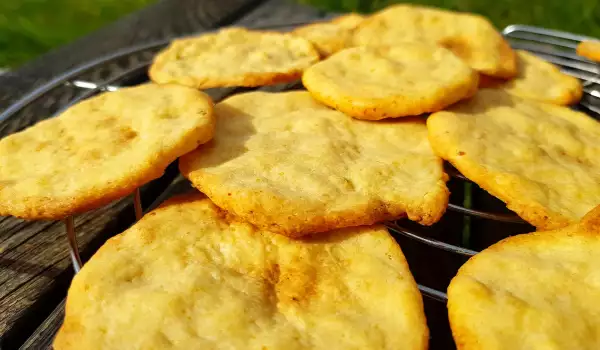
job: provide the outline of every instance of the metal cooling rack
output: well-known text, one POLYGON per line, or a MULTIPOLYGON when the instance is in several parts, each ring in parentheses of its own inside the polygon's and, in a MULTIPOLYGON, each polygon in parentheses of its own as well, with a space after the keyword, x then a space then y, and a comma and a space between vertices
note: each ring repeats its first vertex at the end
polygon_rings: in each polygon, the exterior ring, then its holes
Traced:
MULTIPOLYGON (((122 87, 142 83, 148 80, 146 73, 153 55, 168 44, 172 39, 167 39, 125 49, 90 62, 55 78, 27 94, 0 114, 0 122, 9 118, 17 118, 26 113, 31 112, 33 104, 41 104, 55 114, 84 99, 105 91, 114 91, 122 87), (136 62, 114 74, 98 79, 88 78, 100 76, 96 72, 125 59, 136 56, 136 62), (48 97, 63 93, 63 98, 53 98, 59 103, 49 106, 44 102, 48 97)), ((559 66, 563 72, 578 78, 582 81, 584 88, 584 95, 581 102, 572 108, 585 111, 596 119, 600 116, 600 88, 599 65, 575 54, 576 45, 583 40, 594 40, 594 38, 524 25, 509 25, 502 32, 513 48, 526 50, 559 66)), ((469 257, 479 252, 467 246, 431 237, 426 228, 412 225, 405 220, 385 223, 393 234, 403 236, 414 242, 459 256, 469 257)), ((475 208, 463 199, 462 203, 454 202, 449 203, 448 211, 463 216, 467 223, 470 218, 498 223, 508 223, 522 226, 522 230, 530 228, 517 216, 507 211, 492 211, 480 208, 475 208)), ((66 220, 69 248, 75 269, 80 266, 79 252, 71 218, 66 220)), ((461 182, 470 192, 477 187, 455 169, 446 164, 448 173, 451 177, 450 182, 461 182)), ((447 295, 442 291, 420 284, 419 288, 423 295, 442 302, 447 301, 447 295)), ((263 27, 254 29, 273 29, 288 30, 300 25, 308 24, 309 22, 263 27)), ((221 89, 215 102, 234 93, 236 89, 221 89)), ((142 208, 139 204, 139 192, 135 192, 136 217, 141 217, 142 208)), ((460 231, 464 227, 457 226, 452 228, 460 231)), ((478 236, 487 232, 476 232, 478 236)))

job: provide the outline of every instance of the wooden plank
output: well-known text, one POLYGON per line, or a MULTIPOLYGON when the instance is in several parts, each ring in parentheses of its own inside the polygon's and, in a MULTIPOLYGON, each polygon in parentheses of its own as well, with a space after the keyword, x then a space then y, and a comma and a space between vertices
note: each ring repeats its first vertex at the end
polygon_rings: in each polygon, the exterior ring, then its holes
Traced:
POLYGON ((31 349, 42 350, 51 349, 52 341, 62 322, 64 316, 65 298, 59 304, 40 326, 36 332, 22 345, 18 349, 23 350, 31 349))

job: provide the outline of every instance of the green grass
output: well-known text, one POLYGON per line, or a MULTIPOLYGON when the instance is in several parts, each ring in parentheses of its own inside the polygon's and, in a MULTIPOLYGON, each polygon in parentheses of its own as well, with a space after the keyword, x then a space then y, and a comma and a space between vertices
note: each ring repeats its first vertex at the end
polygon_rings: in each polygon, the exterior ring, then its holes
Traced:
POLYGON ((124 15, 155 1, 156 0, 0 0, 0 67, 13 67, 23 63, 51 49, 69 42, 115 20, 124 15))
MULTIPOLYGON (((0 67, 15 67, 53 48, 69 42, 117 19, 118 18, 157 0, 0 0, 0 67)), ((452 9, 479 13, 488 17, 500 28, 512 23, 521 23, 541 26, 594 36, 600 38, 600 3, 596 0, 417 0, 411 2, 452 9)), ((397 1, 383 0, 299 0, 326 10, 370 12, 384 7, 397 1)))

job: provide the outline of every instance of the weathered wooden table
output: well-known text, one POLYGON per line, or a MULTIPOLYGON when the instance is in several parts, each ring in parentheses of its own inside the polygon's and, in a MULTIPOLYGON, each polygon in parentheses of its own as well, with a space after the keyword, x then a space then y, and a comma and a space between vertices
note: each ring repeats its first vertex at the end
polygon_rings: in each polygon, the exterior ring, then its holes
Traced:
MULTIPOLYGON (((306 22, 332 15, 310 7, 280 0, 164 0, 77 41, 41 57, 12 72, 0 76, 0 112, 24 94, 56 76, 91 60, 130 46, 204 31, 228 25, 261 26, 306 22)), ((61 222, 24 221, 10 217, 0 217, 0 349, 47 349, 62 321, 66 291, 73 275, 68 252, 64 227, 61 222)), ((134 222, 134 210, 131 198, 125 198, 107 206, 76 217, 75 222, 78 240, 84 262, 110 237, 121 232, 134 222)), ((417 279, 430 286, 442 290, 465 259, 447 255, 400 236, 400 242, 417 279)), ((38 100, 16 117, 0 121, 0 137, 22 129, 51 114, 76 95, 75 87, 64 86, 53 94, 38 100)), ((173 164, 163 177, 142 188, 142 202, 146 209, 175 193, 188 190, 189 184, 179 176, 173 164)), ((445 303, 424 298, 431 335, 430 349, 454 349, 447 322, 445 303)), ((140 56, 133 56, 113 63, 101 70, 89 73, 91 80, 101 80, 140 64, 140 56)), ((434 233, 447 237, 458 232, 445 232, 444 227, 461 227, 463 216, 448 212, 434 233)), ((462 183, 449 182, 455 200, 460 201, 463 193, 462 183)))

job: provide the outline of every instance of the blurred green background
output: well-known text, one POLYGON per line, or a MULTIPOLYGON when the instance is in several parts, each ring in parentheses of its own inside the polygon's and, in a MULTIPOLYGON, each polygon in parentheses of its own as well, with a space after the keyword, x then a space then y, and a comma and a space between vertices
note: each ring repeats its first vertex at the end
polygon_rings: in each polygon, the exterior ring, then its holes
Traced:
MULTIPOLYGON (((156 1, 157 0, 0 0, 0 67, 15 67, 53 48, 69 42, 126 14, 156 1)), ((464 11, 476 12, 489 17, 499 29, 511 23, 529 24, 600 37, 600 1, 596 0, 428 0, 416 0, 411 2, 464 11)), ((348 11, 371 12, 399 1, 387 0, 300 0, 301 2, 334 11, 348 11)))

